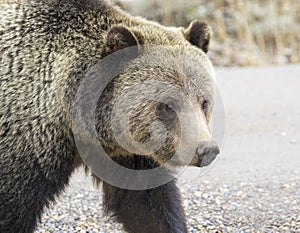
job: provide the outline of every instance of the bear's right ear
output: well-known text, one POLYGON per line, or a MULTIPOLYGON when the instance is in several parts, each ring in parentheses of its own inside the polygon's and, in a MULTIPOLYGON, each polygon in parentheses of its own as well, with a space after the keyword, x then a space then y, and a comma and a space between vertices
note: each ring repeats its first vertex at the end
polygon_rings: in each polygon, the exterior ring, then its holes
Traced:
POLYGON ((185 37, 192 45, 196 46, 206 53, 208 52, 209 45, 211 37, 211 29, 209 25, 205 22, 202 22, 198 20, 194 20, 187 29, 183 32, 185 37))
POLYGON ((102 51, 102 58, 120 50, 130 47, 132 47, 132 49, 128 50, 125 55, 126 59, 133 59, 137 57, 139 52, 138 49, 138 41, 133 32, 129 30, 126 26, 116 25, 111 28, 108 33, 107 36, 105 45, 102 51))

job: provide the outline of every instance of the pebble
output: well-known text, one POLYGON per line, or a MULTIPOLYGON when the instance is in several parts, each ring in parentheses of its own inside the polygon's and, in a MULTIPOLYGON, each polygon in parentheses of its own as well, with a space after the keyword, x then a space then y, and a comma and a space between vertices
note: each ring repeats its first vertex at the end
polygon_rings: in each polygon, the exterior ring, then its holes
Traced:
MULTIPOLYGON (((300 233, 300 177, 297 175, 286 180, 258 181, 260 182, 248 180, 238 181, 228 184, 222 184, 219 180, 218 182, 200 181, 197 183, 180 181, 180 186, 182 191, 183 203, 186 213, 188 232, 195 233, 204 233, 209 232, 213 233, 238 232, 293 232, 300 233)), ((38 226, 37 232, 42 233, 48 233, 52 232, 59 233, 120 233, 124 232, 121 224, 115 222, 108 217, 103 215, 103 208, 101 204, 101 190, 86 190, 82 188, 84 186, 70 186, 64 194, 58 198, 56 203, 46 210, 38 226)))

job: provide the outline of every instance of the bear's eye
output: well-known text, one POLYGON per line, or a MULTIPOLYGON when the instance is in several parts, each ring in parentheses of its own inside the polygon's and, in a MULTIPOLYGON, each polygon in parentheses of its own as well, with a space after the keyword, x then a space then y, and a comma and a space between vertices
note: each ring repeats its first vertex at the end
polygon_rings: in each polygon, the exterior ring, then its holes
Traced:
POLYGON ((165 104, 165 108, 167 112, 175 112, 174 108, 172 104, 165 104))
POLYGON ((164 118, 165 120, 172 121, 176 118, 177 115, 176 114, 175 105, 171 103, 159 103, 158 107, 157 108, 158 111, 160 116, 164 118))
POLYGON ((201 105, 201 108, 204 114, 207 115, 208 111, 209 105, 207 100, 204 100, 201 105))

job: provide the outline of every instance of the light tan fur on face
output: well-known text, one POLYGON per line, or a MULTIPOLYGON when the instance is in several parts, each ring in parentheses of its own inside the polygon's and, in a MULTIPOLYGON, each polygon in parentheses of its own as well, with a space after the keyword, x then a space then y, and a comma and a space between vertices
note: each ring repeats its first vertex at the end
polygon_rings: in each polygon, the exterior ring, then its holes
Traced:
MULTIPOLYGON (((140 142, 144 142, 148 137, 149 127, 153 122, 157 121, 155 113, 156 103, 152 102, 147 102, 147 97, 153 95, 148 91, 155 86, 155 82, 159 82, 168 83, 177 88, 194 104, 193 109, 198 119, 194 122, 190 122, 194 130, 192 133, 195 142, 199 142, 211 139, 208 124, 214 104, 213 91, 212 71, 208 68, 198 64, 203 61, 206 61, 206 55, 192 45, 179 45, 160 47, 149 47, 145 46, 144 51, 138 58, 127 64, 128 68, 113 81, 114 89, 113 97, 108 93, 104 93, 99 104, 99 119, 105 119, 105 112, 100 109, 116 105, 115 101, 126 91, 133 87, 130 99, 125 99, 126 104, 123 109, 119 107, 116 122, 127 122, 124 112, 132 111, 132 116, 130 122, 132 138, 124 136, 120 146, 116 143, 110 130, 109 119, 103 121, 105 125, 101 126, 101 121, 97 127, 100 131, 107 130, 105 139, 100 136, 102 143, 108 147, 107 150, 112 157, 121 156, 130 156, 131 153, 123 149, 122 145, 126 147, 131 144, 130 140, 134 139, 140 142), (201 102, 205 99, 209 100, 209 110, 206 117, 201 110, 201 102), (194 55, 192 60, 186 56, 187 51, 194 55), (147 84, 149 87, 140 87, 147 84)), ((160 136, 162 141, 167 140, 163 147, 154 153, 149 153, 149 150, 140 151, 139 147, 140 154, 148 156, 159 163, 163 164, 172 157, 178 147, 178 143, 180 136, 180 130, 176 129, 177 135, 167 138, 160 136)), ((186 163, 187 159, 192 158, 197 148, 193 148, 191 152, 178 159, 177 163, 182 164, 186 163)), ((173 94, 167 89, 160 89, 156 94, 155 99, 159 100, 161 95, 172 96, 173 94)), ((177 128, 183 127, 178 123, 177 128)), ((103 134, 99 131, 99 135, 103 134)))

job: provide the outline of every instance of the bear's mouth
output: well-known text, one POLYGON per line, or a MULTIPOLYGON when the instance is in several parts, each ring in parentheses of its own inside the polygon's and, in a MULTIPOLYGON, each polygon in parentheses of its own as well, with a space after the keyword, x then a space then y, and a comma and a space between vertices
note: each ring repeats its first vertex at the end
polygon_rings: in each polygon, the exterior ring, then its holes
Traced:
POLYGON ((160 167, 164 167, 169 170, 176 170, 185 166, 204 167, 209 166, 217 157, 220 152, 218 146, 213 150, 202 152, 198 148, 195 155, 191 161, 183 161, 175 159, 170 159, 166 161, 157 161, 152 157, 134 154, 133 155, 129 155, 117 156, 111 157, 113 161, 126 168, 136 170, 148 170, 160 167))
POLYGON ((203 167, 208 166, 216 159, 217 155, 218 154, 213 154, 209 155, 202 155, 197 164, 195 165, 198 167, 203 167))

